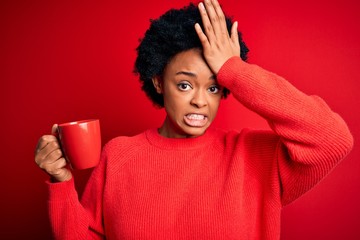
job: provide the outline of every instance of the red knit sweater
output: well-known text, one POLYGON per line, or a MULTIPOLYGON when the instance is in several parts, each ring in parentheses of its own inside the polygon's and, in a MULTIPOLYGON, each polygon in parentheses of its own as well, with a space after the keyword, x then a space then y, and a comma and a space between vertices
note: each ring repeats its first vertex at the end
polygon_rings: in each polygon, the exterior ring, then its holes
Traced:
POLYGON ((352 148, 353 140, 344 121, 327 106, 323 100, 315 96, 308 96, 296 89, 284 79, 257 66, 242 62, 239 58, 233 57, 224 64, 217 77, 219 83, 229 88, 239 102, 267 119, 273 131, 261 131, 247 130, 227 132, 210 128, 203 136, 189 139, 166 139, 152 129, 133 137, 119 137, 112 140, 104 147, 101 163, 94 169, 80 203, 72 180, 63 183, 49 184, 49 210, 51 222, 56 239, 246 239, 280 239, 280 216, 281 208, 306 192, 322 179, 352 148))

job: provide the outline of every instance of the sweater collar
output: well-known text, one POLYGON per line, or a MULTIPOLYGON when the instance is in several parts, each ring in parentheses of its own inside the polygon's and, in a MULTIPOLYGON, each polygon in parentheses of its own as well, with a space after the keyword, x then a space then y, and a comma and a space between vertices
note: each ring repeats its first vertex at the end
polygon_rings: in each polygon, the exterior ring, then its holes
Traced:
POLYGON ((189 150, 202 148, 208 146, 213 143, 216 137, 216 131, 212 129, 209 127, 203 135, 197 137, 191 138, 167 138, 159 134, 157 128, 153 128, 146 131, 145 133, 149 143, 157 147, 162 149, 177 150, 189 150))

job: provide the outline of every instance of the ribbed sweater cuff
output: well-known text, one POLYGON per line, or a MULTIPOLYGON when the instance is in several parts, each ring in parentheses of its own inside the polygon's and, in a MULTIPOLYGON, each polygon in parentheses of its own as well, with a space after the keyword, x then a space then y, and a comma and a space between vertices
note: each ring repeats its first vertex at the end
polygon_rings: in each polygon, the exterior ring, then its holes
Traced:
POLYGON ((232 88, 232 84, 238 85, 237 84, 239 80, 239 76, 233 73, 238 73, 236 74, 242 73, 243 77, 247 77, 252 78, 253 72, 252 70, 249 70, 249 64, 243 61, 240 57, 236 56, 234 56, 227 60, 220 69, 218 73, 217 79, 219 82, 219 84, 224 86, 228 88, 232 88), (236 66, 236 69, 234 69, 234 66, 236 66))
POLYGON ((48 201, 73 201, 78 199, 78 195, 76 191, 75 186, 74 179, 72 178, 68 181, 61 182, 55 183, 53 183, 48 180, 46 182, 48 190, 48 201))

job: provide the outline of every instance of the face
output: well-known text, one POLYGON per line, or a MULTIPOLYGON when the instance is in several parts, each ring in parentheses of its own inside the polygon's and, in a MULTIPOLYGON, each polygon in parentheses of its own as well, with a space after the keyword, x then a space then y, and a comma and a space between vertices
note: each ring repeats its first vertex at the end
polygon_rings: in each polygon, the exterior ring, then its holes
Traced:
POLYGON ((203 58, 201 50, 197 49, 192 49, 175 55, 165 68, 162 77, 156 77, 152 80, 158 93, 162 94, 164 98, 164 105, 167 116, 162 126, 159 130, 160 134, 166 137, 173 138, 195 137, 204 134, 206 130, 211 124, 217 113, 222 94, 222 88, 217 84, 215 76, 210 69, 203 58))

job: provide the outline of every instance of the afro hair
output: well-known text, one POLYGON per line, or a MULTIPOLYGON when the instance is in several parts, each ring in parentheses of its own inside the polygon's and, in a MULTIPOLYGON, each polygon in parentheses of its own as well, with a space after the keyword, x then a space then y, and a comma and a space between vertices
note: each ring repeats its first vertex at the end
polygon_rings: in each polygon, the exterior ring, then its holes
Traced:
MULTIPOLYGON (((198 22, 203 29, 203 27, 200 13, 197 7, 192 2, 190 4, 180 9, 171 9, 155 20, 150 20, 150 27, 145 33, 144 37, 140 40, 140 44, 136 49, 137 53, 137 57, 135 62, 134 73, 138 75, 142 85, 142 89, 154 104, 156 106, 163 107, 164 103, 162 94, 157 93, 152 81, 153 77, 157 76, 161 76, 166 66, 175 55, 184 51, 196 48, 202 49, 202 45, 196 32, 194 26, 198 22)), ((241 51, 240 56, 245 62, 247 59, 247 54, 249 50, 243 41, 239 31, 239 40, 241 51)), ((232 23, 232 19, 226 15, 226 21, 228 32, 230 33, 232 23)), ((225 97, 229 94, 229 90, 225 88, 223 92, 223 97, 225 97)))

